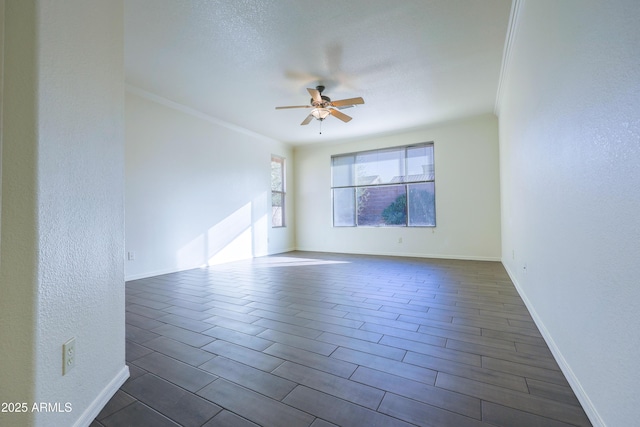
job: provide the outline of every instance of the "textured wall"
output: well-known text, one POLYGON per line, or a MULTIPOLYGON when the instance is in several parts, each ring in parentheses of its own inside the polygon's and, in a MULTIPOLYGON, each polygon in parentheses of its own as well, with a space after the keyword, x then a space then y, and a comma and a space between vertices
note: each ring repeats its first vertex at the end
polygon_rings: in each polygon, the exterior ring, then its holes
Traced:
POLYGON ((123 6, 121 1, 67 1, 63 2, 9 1, 6 9, 9 34, 6 59, 7 71, 5 106, 5 120, 13 124, 3 132, 3 168, 2 301, 9 306, 10 319, 2 319, 2 354, 2 401, 58 405, 71 412, 48 411, 26 414, 1 414, 0 424, 16 426, 56 426, 87 425, 127 375, 124 358, 124 155, 123 6), (72 337, 76 337, 76 367, 62 377, 62 344, 72 337))
POLYGON ((500 230, 498 142, 496 117, 489 114, 406 133, 338 144, 321 144, 298 147, 295 152, 296 162, 296 217, 297 247, 303 250, 429 257, 493 260, 500 260, 500 230), (331 155, 431 141, 434 141, 435 168, 436 228, 390 227, 332 227, 331 176, 331 155))
POLYGON ((126 261, 126 278, 131 279, 198 267, 203 265, 276 253, 294 249, 292 158, 290 148, 285 144, 256 135, 184 107, 132 88, 126 95, 126 251, 135 253, 135 260, 126 261), (287 212, 288 226, 284 228, 271 228, 270 169, 271 153, 285 158, 287 171, 287 212))
POLYGON ((640 357, 640 263, 640 118, 640 3, 635 0, 608 2, 580 0, 560 1, 519 1, 517 20, 499 109, 501 165, 503 262, 516 282, 595 425, 622 426, 637 425, 640 415, 640 401, 636 393, 640 375, 637 364, 640 357))

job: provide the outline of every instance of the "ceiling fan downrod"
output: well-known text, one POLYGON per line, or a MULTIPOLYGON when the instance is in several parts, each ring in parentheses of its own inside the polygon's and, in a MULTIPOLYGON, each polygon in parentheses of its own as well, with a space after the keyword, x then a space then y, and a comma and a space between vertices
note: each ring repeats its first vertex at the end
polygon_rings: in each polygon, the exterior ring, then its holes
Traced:
MULTIPOLYGON (((323 92, 325 88, 323 85, 320 85, 316 86, 316 91, 317 89, 323 101, 330 102, 330 99, 327 97, 322 96, 322 92, 323 92)), ((319 133, 321 136, 322 132, 322 123, 324 119, 320 117, 319 122, 320 122, 319 127, 319 133)))

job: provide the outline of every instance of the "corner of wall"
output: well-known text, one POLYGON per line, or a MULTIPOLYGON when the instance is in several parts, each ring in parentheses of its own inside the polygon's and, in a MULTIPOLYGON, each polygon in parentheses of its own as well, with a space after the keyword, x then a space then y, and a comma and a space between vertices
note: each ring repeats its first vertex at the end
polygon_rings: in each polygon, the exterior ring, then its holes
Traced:
POLYGON ((519 295, 525 304, 531 316, 548 346, 560 368, 583 407, 589 419, 595 427, 606 427, 605 423, 574 372, 546 327, 542 319, 529 299, 523 287, 522 287, 514 273, 503 259, 501 262, 514 285, 519 295))
POLYGON ((128 366, 124 366, 116 375, 102 390, 89 405, 73 425, 73 427, 84 427, 91 424, 110 400, 129 377, 130 374, 128 366))

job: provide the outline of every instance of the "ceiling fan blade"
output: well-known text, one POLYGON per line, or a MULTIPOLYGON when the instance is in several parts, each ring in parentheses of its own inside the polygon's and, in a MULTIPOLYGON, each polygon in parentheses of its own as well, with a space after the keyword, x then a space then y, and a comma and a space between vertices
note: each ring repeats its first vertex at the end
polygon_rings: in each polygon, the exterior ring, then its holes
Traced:
POLYGON ((323 102, 320 92, 316 89, 307 88, 308 91, 312 98, 315 102, 321 103, 323 102))
POLYGON ((312 108, 312 106, 306 105, 302 105, 300 106, 285 106, 275 107, 275 109, 285 109, 302 108, 312 108))
POLYGON ((315 117, 311 114, 309 114, 301 124, 302 125, 306 125, 310 123, 310 121, 315 117))
POLYGON ((355 105, 364 104, 364 102, 363 98, 359 97, 355 98, 352 98, 340 100, 332 101, 332 105, 336 107, 349 106, 355 105))
POLYGON ((348 122, 353 118, 335 109, 329 109, 329 113, 335 117, 341 120, 346 123, 347 122, 348 122))

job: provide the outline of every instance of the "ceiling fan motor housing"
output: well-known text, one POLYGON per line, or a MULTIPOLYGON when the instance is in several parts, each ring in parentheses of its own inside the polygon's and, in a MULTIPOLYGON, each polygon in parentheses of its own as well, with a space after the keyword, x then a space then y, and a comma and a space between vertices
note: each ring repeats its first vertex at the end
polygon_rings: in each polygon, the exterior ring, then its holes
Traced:
POLYGON ((329 97, 322 95, 323 90, 324 92, 325 86, 321 85, 317 85, 316 88, 320 94, 321 98, 324 101, 321 103, 316 102, 312 97, 310 100, 311 105, 318 108, 324 108, 328 107, 331 102, 331 100, 329 97))
POLYGON ((322 95, 321 96, 321 97, 323 101, 322 103, 315 102, 313 98, 310 99, 310 103, 315 107, 322 108, 326 108, 331 103, 331 99, 329 97, 322 95))

